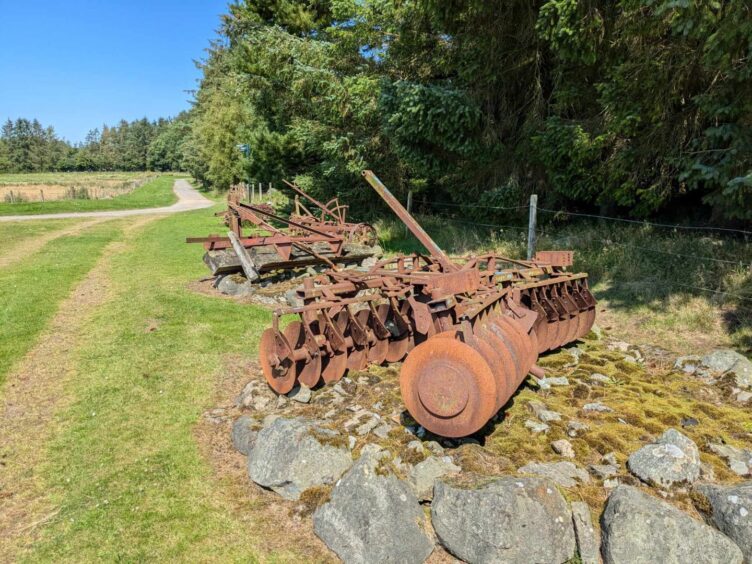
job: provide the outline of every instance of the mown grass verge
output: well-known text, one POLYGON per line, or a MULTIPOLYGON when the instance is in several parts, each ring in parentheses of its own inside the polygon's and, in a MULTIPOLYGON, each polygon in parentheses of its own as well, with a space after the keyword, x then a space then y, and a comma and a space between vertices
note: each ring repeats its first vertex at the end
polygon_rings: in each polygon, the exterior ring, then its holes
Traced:
POLYGON ((255 357, 260 333, 272 318, 265 309, 191 293, 186 284, 205 275, 200 247, 183 243, 183 235, 208 232, 218 221, 207 211, 172 216, 148 226, 122 253, 112 257, 111 276, 114 299, 101 308, 88 323, 75 357, 76 375, 66 391, 74 401, 61 417, 65 425, 53 442, 39 474, 55 494, 53 501, 60 509, 59 516, 47 526, 28 561, 254 561, 259 539, 254 537, 250 523, 259 517, 234 515, 218 490, 208 461, 202 457, 193 430, 210 403, 218 375, 226 369, 227 355, 255 357))
POLYGON ((2 385, 12 365, 32 347, 36 339, 56 311, 59 303, 69 295, 74 285, 84 277, 98 259, 104 246, 123 233, 117 223, 107 222, 86 229, 79 234, 61 237, 24 261, 11 267, 0 270, 0 369, 0 385, 2 385))
POLYGON ((61 231, 81 220, 75 219, 61 219, 59 220, 22 222, 6 222, 0 223, 0 240, 3 244, 0 247, 0 257, 12 251, 19 245, 36 237, 43 236, 56 231, 61 231))
POLYGON ((172 189, 176 176, 166 175, 157 178, 145 184, 126 194, 109 199, 70 199, 41 202, 0 203, 0 215, 31 215, 57 213, 121 210, 169 206, 178 200, 172 189))

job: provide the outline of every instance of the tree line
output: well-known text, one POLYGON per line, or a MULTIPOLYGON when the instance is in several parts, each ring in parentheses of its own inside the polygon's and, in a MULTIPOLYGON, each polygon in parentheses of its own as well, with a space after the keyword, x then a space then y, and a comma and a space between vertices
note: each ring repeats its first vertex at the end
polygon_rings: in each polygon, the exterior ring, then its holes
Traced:
POLYGON ((114 126, 106 126, 90 131, 82 143, 72 144, 60 138, 55 132, 53 127, 45 127, 36 119, 31 120, 23 118, 6 121, 0 131, 0 171, 13 173, 59 171, 176 171, 183 170, 183 144, 190 126, 187 112, 174 119, 160 119, 153 121, 144 118, 130 122, 123 120, 114 126))
POLYGON ((291 178, 318 196, 340 194, 355 207, 370 209, 371 195, 358 177, 363 168, 372 168, 401 196, 411 189, 419 199, 499 206, 522 204, 535 191, 551 207, 646 216, 674 214, 684 218, 720 221, 752 220, 752 2, 705 0, 312 0, 251 0, 232 3, 202 65, 203 75, 191 115, 191 173, 208 184, 222 188, 241 178, 291 178), (238 143, 250 146, 247 158, 237 150, 238 143))

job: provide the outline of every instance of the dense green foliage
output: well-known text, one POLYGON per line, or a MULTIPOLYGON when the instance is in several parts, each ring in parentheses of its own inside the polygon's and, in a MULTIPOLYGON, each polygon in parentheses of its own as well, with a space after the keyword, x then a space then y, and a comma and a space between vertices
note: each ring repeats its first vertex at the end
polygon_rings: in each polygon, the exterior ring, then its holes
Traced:
POLYGON ((341 193, 353 204, 370 197, 357 176, 362 168, 371 167, 400 195, 413 188, 430 200, 478 201, 499 205, 523 202, 530 191, 542 194, 546 204, 648 216, 667 213, 719 220, 752 219, 752 2, 705 0, 513 0, 488 2, 479 0, 267 0, 232 4, 203 67, 204 75, 192 114, 189 167, 196 178, 221 189, 244 177, 265 181, 289 176, 318 195, 341 193), (251 146, 249 158, 236 149, 239 143, 251 146))
POLYGON ((167 171, 179 171, 183 165, 183 144, 190 127, 186 112, 173 120, 161 119, 153 122, 144 118, 133 122, 121 121, 118 125, 90 131, 83 144, 73 145, 59 138, 52 127, 43 127, 38 120, 18 119, 14 121, 7 120, 0 132, 0 172, 95 171, 142 171, 146 170, 167 171))

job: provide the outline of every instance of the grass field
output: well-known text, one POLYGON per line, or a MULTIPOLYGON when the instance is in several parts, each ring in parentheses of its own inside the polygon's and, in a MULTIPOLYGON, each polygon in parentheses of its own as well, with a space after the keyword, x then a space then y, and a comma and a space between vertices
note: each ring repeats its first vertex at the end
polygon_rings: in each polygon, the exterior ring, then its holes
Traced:
MULTIPOLYGON (((183 236, 217 231, 212 209, 160 218, 131 218, 88 225, 79 232, 60 236, 1 269, 0 401, 22 405, 30 420, 2 431, 0 450, 5 465, 0 480, 0 561, 56 562, 107 561, 328 561, 332 556, 297 534, 285 507, 276 507, 248 486, 240 487, 215 470, 200 431, 205 413, 240 390, 226 385, 228 374, 239 373, 241 381, 255 361, 260 333, 272 319, 268 309, 193 293, 188 284, 206 275, 199 246, 183 244, 183 236), (3 503, 9 503, 4 522, 3 503)), ((683 238, 635 229, 607 230, 583 224, 562 226, 540 240, 541 248, 569 247, 579 251, 577 266, 591 271, 601 303, 598 324, 611 326, 611 334, 635 343, 638 338, 682 352, 733 344, 743 349, 750 330, 736 301, 715 302, 703 293, 671 286, 671 282, 713 285, 726 291, 749 292, 749 249, 743 241, 700 237, 683 238), (686 259, 675 254, 737 261, 740 265, 686 259), (652 257, 626 244, 674 253, 652 257), (736 315, 736 325, 728 322, 729 311, 736 315)), ((492 247, 517 257, 523 254, 525 234, 514 230, 489 234, 488 230, 453 225, 444 220, 421 218, 428 231, 451 252, 475 252, 492 247)), ((638 395, 642 385, 630 374, 613 396, 636 421, 655 426, 679 416, 694 405, 657 404, 657 415, 645 415, 638 395)), ((20 252, 39 236, 52 236, 76 226, 76 222, 0 225, 0 235, 14 240, 12 252, 20 252)), ((378 225, 388 252, 419 250, 394 221, 378 225)), ((502 450, 525 431, 520 418, 513 428, 499 427, 490 444, 502 450)), ((521 457, 550 451, 547 439, 521 449, 521 457)), ((726 423, 712 423, 722 433, 743 419, 737 409, 726 423)), ((557 391, 555 408, 567 413, 569 399, 557 391)), ((622 440, 629 448, 643 440, 635 432, 622 440)), ((606 427, 593 437, 608 446, 606 427)), ((533 394, 523 390, 519 410, 533 394)))
MULTIPOLYGON (((64 199, 41 202, 18 202, 14 203, 0 202, 0 215, 19 215, 116 210, 133 209, 168 206, 176 202, 177 198, 172 190, 175 177, 170 175, 162 175, 120 196, 104 199, 64 199)), ((61 173, 54 182, 63 182, 62 187, 67 182, 80 186, 87 186, 86 182, 91 182, 90 186, 94 186, 103 180, 97 177, 109 175, 104 173, 83 173, 80 180, 70 175, 76 175, 80 173, 61 173)), ((0 175, 0 183, 13 181, 20 182, 23 175, 0 175)), ((28 175, 33 178, 46 176, 46 174, 28 175)), ((118 174, 126 176, 131 173, 113 173, 114 177, 118 174)), ((29 179, 30 184, 35 184, 36 180, 29 179)))

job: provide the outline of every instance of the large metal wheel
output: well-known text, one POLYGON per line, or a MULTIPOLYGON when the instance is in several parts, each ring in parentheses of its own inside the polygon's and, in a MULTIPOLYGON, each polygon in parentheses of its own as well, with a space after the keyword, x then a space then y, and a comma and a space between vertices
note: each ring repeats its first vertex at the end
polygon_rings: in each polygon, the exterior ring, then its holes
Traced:
POLYGON ((259 355, 263 373, 270 387, 279 394, 285 394, 292 390, 297 380, 297 365, 292 356, 292 348, 283 334, 278 334, 271 328, 265 330, 262 334, 259 347, 259 355))
POLYGON ((481 354, 467 344, 448 338, 432 339, 417 346, 407 358, 402 367, 400 378, 401 393, 410 414, 429 431, 445 437, 464 437, 481 429, 494 414, 496 403, 496 385, 493 373, 481 354))

